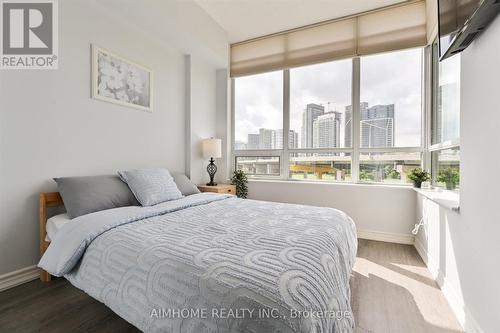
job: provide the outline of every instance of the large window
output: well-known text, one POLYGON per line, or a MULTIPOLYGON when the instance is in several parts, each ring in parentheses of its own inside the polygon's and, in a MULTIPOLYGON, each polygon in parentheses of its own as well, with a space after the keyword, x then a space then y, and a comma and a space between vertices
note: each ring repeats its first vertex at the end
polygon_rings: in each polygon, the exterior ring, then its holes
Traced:
POLYGON ((438 46, 436 41, 432 46, 432 97, 430 143, 431 142, 429 149, 431 153, 431 167, 434 185, 445 188, 449 190, 453 190, 459 187, 460 179, 460 136, 459 132, 460 126, 460 55, 456 55, 440 62, 438 58, 438 46))
POLYGON ((359 134, 361 151, 359 181, 364 182, 376 182, 404 184, 412 182, 407 177, 409 171, 421 165, 421 156, 420 149, 422 142, 422 49, 412 49, 403 51, 370 56, 361 58, 360 79, 360 105, 359 134), (384 152, 377 152, 383 148, 389 148, 384 152), (371 149, 363 151, 363 147, 371 149))
POLYGON ((370 56, 361 58, 361 85, 360 92, 361 96, 360 143, 362 148, 405 147, 421 147, 422 91, 422 49, 412 49, 403 51, 370 56))
POLYGON ((244 170, 252 177, 268 177, 296 180, 391 183, 402 184, 411 183, 407 178, 407 173, 413 168, 421 166, 422 154, 422 48, 402 51, 300 67, 282 71, 243 77, 234 79, 234 148, 233 152, 235 168, 244 170))
POLYGON ((283 128, 283 73, 280 71, 239 78, 235 81, 234 91, 235 97, 235 136, 234 149, 238 150, 247 149, 253 150, 262 149, 283 149, 283 143, 282 136, 283 128))
POLYGON ((421 166, 421 152, 415 152, 411 153, 407 152, 390 152, 388 153, 364 153, 360 154, 360 170, 359 179, 363 182, 371 182, 394 183, 400 184, 411 183, 411 180, 407 179, 407 174, 413 169, 421 166))
POLYGON ((297 68, 290 70, 290 135, 297 135, 298 140, 290 140, 289 149, 300 148, 330 148, 351 147, 352 111, 351 105, 352 97, 351 91, 352 67, 352 60, 344 60, 328 63, 297 68))
POLYGON ((350 181, 351 179, 351 158, 350 153, 292 153, 290 157, 290 163, 289 168, 290 174, 290 178, 295 179, 302 180, 306 179, 311 180, 350 181))

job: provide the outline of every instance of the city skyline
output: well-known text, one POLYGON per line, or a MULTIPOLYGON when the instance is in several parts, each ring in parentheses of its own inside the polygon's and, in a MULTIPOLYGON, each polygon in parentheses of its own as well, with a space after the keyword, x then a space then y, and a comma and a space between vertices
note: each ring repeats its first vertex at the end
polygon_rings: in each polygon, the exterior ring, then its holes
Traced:
MULTIPOLYGON (((351 135, 352 105, 345 106, 344 113, 336 111, 326 111, 323 104, 308 103, 303 111, 301 131, 289 130, 289 149, 306 148, 328 148, 351 147, 351 135), (345 127, 344 146, 342 143, 340 134, 342 119, 345 127)), ((360 143, 362 148, 383 147, 394 147, 394 126, 395 108, 394 104, 369 106, 368 102, 361 102, 360 107, 360 143)), ((235 141, 235 150, 254 149, 283 149, 283 129, 260 128, 258 133, 248 133, 246 141, 235 141)))

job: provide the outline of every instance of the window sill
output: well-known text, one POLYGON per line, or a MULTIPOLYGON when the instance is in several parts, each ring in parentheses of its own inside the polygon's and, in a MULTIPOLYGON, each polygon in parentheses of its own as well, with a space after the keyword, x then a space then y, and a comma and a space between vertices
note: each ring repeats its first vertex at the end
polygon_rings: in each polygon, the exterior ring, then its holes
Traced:
POLYGON ((306 184, 310 185, 312 184, 320 186, 345 186, 368 187, 378 187, 389 188, 406 189, 410 190, 413 188, 409 185, 399 184, 369 183, 358 183, 334 181, 324 181, 302 180, 287 180, 283 179, 255 178, 248 178, 249 183, 268 183, 291 184, 306 184))
POLYGON ((446 190, 438 189, 423 189, 413 188, 417 193, 435 202, 439 205, 445 208, 449 209, 458 213, 460 212, 459 199, 459 194, 455 192, 446 190))

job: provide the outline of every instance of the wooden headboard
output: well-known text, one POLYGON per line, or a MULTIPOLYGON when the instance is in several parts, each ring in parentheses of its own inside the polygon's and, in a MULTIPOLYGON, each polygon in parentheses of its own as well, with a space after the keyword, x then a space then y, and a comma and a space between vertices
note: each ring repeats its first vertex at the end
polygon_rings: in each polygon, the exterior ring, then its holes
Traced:
MULTIPOLYGON (((40 255, 42 256, 46 250, 50 243, 45 240, 46 236, 47 210, 47 208, 53 207, 64 206, 63 201, 59 193, 60 192, 48 192, 44 193, 40 193, 39 198, 39 212, 40 244, 40 255)), ((45 271, 41 270, 40 273, 40 277, 41 281, 46 282, 50 281, 51 277, 49 273, 45 271)))

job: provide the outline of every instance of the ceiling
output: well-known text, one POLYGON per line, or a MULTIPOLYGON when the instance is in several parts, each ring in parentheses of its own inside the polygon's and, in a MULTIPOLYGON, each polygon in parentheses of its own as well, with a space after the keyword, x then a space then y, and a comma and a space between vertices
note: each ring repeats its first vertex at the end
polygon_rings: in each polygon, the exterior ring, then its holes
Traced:
POLYGON ((194 0, 227 32, 230 43, 242 41, 323 21, 363 12, 405 1, 406 0, 194 0))

